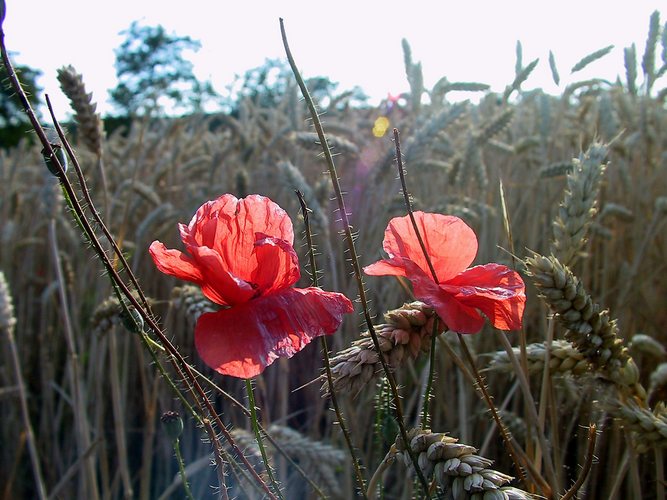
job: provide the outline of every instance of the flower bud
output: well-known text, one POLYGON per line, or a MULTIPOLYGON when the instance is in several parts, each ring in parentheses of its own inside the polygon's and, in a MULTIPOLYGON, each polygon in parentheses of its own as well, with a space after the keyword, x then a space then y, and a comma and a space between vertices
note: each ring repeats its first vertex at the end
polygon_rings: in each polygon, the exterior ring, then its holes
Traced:
POLYGON ((183 429, 183 421, 178 412, 174 411, 167 411, 161 416, 161 420, 163 424, 165 430, 169 438, 173 441, 178 439, 182 433, 183 429))

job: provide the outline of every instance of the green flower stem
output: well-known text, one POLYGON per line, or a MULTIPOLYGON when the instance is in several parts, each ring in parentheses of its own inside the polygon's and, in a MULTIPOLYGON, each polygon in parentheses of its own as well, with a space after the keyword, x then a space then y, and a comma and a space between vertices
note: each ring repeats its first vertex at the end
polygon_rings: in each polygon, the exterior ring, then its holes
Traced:
MULTIPOLYGON (((409 442, 407 434, 400 396, 395 379, 389 368, 380 348, 379 341, 373 325, 373 321, 368 304, 360 266, 354 242, 354 238, 332 154, 313 100, 297 67, 289 46, 283 20, 279 19, 283 43, 288 61, 308 108, 326 160, 330 177, 336 197, 350 258, 358 288, 359 298, 369 333, 385 374, 390 386, 401 436, 405 443, 409 442)), ((420 467, 414 454, 408 445, 407 450, 426 497, 430 498, 428 483, 420 467)))
POLYGON ((435 369, 435 356, 436 338, 438 334, 438 317, 436 316, 434 321, 431 340, 431 344, 429 356, 429 373, 423 401, 421 421, 421 428, 425 430, 429 427, 429 409, 435 369))
MULTIPOLYGON (((325 370, 331 401, 346 442, 352 460, 356 478, 362 496, 367 499, 367 494, 359 460, 353 445, 350 433, 348 429, 342 412, 338 404, 337 397, 334 389, 333 376, 331 371, 328 346, 326 336, 320 336, 321 347, 325 366, 325 370)), ((313 286, 318 287, 318 273, 314 250, 314 245, 309 220, 309 211, 302 193, 297 190, 296 193, 300 203, 304 220, 305 229, 312 280, 313 286)))
POLYGON ((280 499, 284 498, 277 482, 274 476, 263 442, 258 423, 253 387, 251 379, 245 379, 245 382, 251 416, 251 421, 253 430, 270 482, 273 489, 276 494, 280 499))
POLYGON ((179 474, 184 487, 185 492, 187 500, 194 500, 186 475, 185 466, 180 449, 180 443, 178 438, 172 440, 172 445, 175 453, 179 468, 179 474))

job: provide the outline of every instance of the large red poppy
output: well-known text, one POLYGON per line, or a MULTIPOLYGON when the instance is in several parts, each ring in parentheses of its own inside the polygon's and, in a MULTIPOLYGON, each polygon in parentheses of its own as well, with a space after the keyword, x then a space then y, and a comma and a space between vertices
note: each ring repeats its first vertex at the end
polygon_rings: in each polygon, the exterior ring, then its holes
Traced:
POLYGON ((294 237, 292 223, 287 213, 267 197, 252 195, 240 200, 228 193, 200 207, 188 226, 179 223, 179 231, 187 253, 167 248, 160 241, 154 241, 148 249, 157 267, 161 272, 198 284, 207 298, 224 307, 220 311, 201 315, 195 329, 195 344, 200 355, 206 364, 222 374, 248 378, 259 374, 278 357, 291 357, 317 336, 334 333, 341 324, 343 314, 354 310, 351 301, 340 293, 327 292, 315 287, 303 289, 291 288, 300 276, 298 258, 292 246, 294 237))
POLYGON ((493 263, 468 268, 476 256, 478 245, 474 231, 457 217, 431 213, 414 212, 416 222, 437 277, 436 282, 429 267, 410 220, 408 216, 391 219, 385 231, 383 247, 389 258, 363 268, 367 275, 391 275, 407 277, 412 283, 415 297, 433 307, 449 328, 460 333, 476 333, 482 328, 484 320, 479 311, 483 313, 496 328, 503 330, 520 330, 525 303, 525 285, 519 274, 503 265, 493 263))

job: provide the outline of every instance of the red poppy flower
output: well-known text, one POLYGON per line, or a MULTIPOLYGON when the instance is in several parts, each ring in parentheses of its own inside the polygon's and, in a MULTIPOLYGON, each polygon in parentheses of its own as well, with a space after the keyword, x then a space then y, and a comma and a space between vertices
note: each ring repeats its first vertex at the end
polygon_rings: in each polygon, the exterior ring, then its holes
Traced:
POLYGON ((352 303, 344 295, 315 288, 297 289, 291 287, 300 277, 298 258, 292 246, 294 235, 291 221, 287 213, 268 198, 253 194, 241 200, 227 194, 201 205, 188 226, 179 223, 180 235, 188 253, 167 249, 160 241, 154 241, 148 249, 157 267, 161 272, 198 284, 207 298, 225 307, 216 312, 201 315, 195 329, 195 345, 205 363, 222 374, 248 378, 259 374, 278 357, 291 357, 317 336, 335 333, 342 321, 342 315, 353 311, 352 303))
POLYGON ((434 280, 410 219, 406 216, 392 219, 385 231, 383 247, 389 258, 363 268, 367 275, 386 275, 405 276, 412 282, 415 297, 431 306, 450 329, 462 333, 476 333, 482 328, 484 320, 478 311, 482 312, 496 328, 503 330, 520 329, 525 302, 525 286, 520 276, 506 266, 493 263, 469 268, 476 255, 478 247, 477 239, 472 229, 457 217, 430 213, 414 212, 416 222, 438 279, 434 280))

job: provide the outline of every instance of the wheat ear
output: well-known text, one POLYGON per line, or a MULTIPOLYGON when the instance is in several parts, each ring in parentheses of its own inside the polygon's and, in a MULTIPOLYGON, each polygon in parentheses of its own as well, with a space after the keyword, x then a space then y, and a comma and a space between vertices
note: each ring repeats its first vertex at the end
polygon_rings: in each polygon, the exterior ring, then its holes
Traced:
POLYGON ((72 107, 75 112, 75 119, 80 128, 80 137, 88 149, 99 157, 101 155, 102 141, 102 123, 99 115, 96 111, 96 104, 92 100, 92 93, 87 93, 83 82, 82 75, 76 72, 75 68, 70 65, 59 69, 57 73, 57 77, 63 92, 69 99, 72 107))
MULTIPOLYGON (((433 433, 428 430, 417 428, 408 432, 409 446, 413 453, 418 456, 418 463, 424 475, 430 479, 434 479, 438 486, 444 490, 445 496, 437 498, 485 500, 489 499, 522 500, 534 498, 530 493, 507 485, 513 478, 508 475, 490 468, 493 461, 476 454, 477 448, 459 443, 457 439, 442 433, 433 433)), ((411 473, 414 473, 411 461, 407 457, 407 447, 399 436, 395 444, 397 458, 401 459, 411 473)))
MULTIPOLYGON (((549 372, 555 375, 570 375, 577 376, 585 374, 591 371, 591 366, 584 356, 572 343, 562 340, 555 340, 550 344, 549 372)), ((543 373, 547 348, 546 343, 535 343, 526 346, 526 356, 529 374, 538 374, 543 373)), ((487 370, 505 373, 514 373, 514 368, 506 351, 499 351, 494 353, 487 370)), ((514 348, 515 356, 520 357, 520 348, 514 348)))
MULTIPOLYGON (((384 316, 385 322, 375 327, 381 349, 391 371, 395 371, 403 365, 408 358, 415 359, 422 351, 426 352, 430 349, 433 326, 436 316, 432 308, 421 302, 405 303, 401 308, 387 312, 384 316)), ((383 373, 379 358, 368 332, 364 332, 358 340, 354 341, 350 347, 340 352, 331 359, 331 368, 334 379, 334 387, 337 392, 357 394, 369 381, 383 373)), ((327 388, 326 383, 321 390, 326 393, 327 388)))
POLYGON ((565 336, 593 366, 597 373, 611 381, 624 392, 637 396, 643 401, 646 397, 646 392, 639 382, 639 371, 618 333, 617 321, 610 319, 609 310, 601 310, 600 305, 594 302, 577 277, 554 256, 546 257, 537 254, 525 260, 528 271, 545 302, 556 314, 561 325, 567 329, 565 336))

